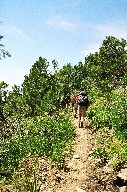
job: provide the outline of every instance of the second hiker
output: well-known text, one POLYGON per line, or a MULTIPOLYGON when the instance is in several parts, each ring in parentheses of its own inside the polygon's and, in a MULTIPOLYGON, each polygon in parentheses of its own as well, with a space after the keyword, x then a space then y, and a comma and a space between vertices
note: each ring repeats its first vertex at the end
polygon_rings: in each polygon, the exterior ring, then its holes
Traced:
POLYGON ((86 117, 86 113, 89 103, 88 97, 86 93, 84 91, 80 92, 80 93, 77 97, 78 111, 78 117, 79 127, 83 127, 84 116, 85 117, 86 117))

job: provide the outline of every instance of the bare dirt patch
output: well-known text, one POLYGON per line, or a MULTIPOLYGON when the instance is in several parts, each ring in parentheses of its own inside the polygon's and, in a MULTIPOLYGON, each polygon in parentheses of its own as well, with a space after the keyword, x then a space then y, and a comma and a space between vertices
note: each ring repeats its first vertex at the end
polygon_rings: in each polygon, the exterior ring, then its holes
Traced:
POLYGON ((96 160, 91 157, 91 151, 97 146, 96 139, 96 132, 93 133, 91 129, 89 127, 89 121, 87 120, 86 119, 84 128, 78 128, 78 124, 77 119, 74 119, 74 122, 76 130, 74 145, 73 152, 73 156, 71 159, 67 159, 63 168, 59 169, 58 170, 55 166, 49 169, 45 184, 43 184, 41 191, 50 192, 84 192, 97 192, 101 191, 102 192, 106 191, 111 192, 116 192, 120 190, 115 186, 114 187, 113 181, 116 176, 116 174, 114 171, 110 173, 105 173, 104 170, 105 163, 103 163, 99 160, 96 160), (44 185, 47 184, 47 187, 44 185))

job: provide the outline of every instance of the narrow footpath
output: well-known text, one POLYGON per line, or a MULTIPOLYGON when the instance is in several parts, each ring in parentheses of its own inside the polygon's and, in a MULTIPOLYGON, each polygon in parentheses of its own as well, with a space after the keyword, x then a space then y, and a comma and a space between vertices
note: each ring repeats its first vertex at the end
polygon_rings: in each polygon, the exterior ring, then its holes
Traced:
POLYGON ((67 159, 65 162, 65 167, 60 169, 61 170, 58 169, 49 162, 47 165, 47 160, 43 161, 43 165, 42 169, 45 180, 41 188, 41 192, 121 192, 118 187, 117 187, 113 184, 113 180, 116 178, 116 174, 113 170, 107 172, 107 169, 106 164, 102 163, 99 159, 95 159, 91 156, 91 152, 97 147, 97 133, 93 131, 90 127, 90 121, 86 119, 85 123, 84 128, 79 128, 78 125, 78 120, 73 118, 72 118, 74 122, 75 128, 75 137, 73 149, 72 153, 73 155, 71 159, 67 159), (47 167, 46 169, 44 168, 47 167))
POLYGON ((93 141, 95 141, 94 136, 95 135, 92 135, 90 130, 86 127, 88 126, 89 122, 86 122, 86 126, 83 128, 79 128, 77 119, 74 119, 74 123, 76 128, 76 135, 74 145, 74 151, 73 158, 68 161, 68 163, 67 167, 69 168, 69 172, 65 174, 65 180, 63 184, 60 189, 57 190, 57 192, 81 192, 89 188, 89 192, 90 190, 90 186, 87 185, 91 184, 89 182, 89 178, 93 171, 93 167, 92 165, 94 162, 90 156, 90 154, 91 150, 94 145, 93 141))
POLYGON ((97 160, 91 157, 91 151, 97 146, 96 139, 96 133, 93 133, 91 129, 89 127, 90 122, 86 119, 84 128, 79 128, 78 125, 78 120, 74 118, 75 129, 76 127, 76 133, 73 152, 73 158, 69 160, 68 159, 67 165, 68 171, 63 173, 64 174, 60 177, 62 178, 60 183, 57 187, 56 192, 97 192, 101 191, 102 192, 106 191, 110 192, 115 192, 119 191, 117 187, 114 186, 111 182, 111 177, 113 180, 113 174, 106 175, 103 171, 103 169, 104 165, 100 165, 102 164, 97 160))

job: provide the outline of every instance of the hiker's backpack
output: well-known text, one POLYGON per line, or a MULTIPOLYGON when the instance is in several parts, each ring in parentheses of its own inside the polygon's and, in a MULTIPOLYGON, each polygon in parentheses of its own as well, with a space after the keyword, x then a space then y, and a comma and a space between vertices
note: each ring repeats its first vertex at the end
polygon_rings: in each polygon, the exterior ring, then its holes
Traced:
POLYGON ((73 105, 74 104, 76 103, 76 96, 73 96, 71 101, 73 105))
POLYGON ((88 96, 86 95, 81 95, 83 94, 79 95, 77 101, 78 105, 83 106, 88 106, 89 104, 88 96))

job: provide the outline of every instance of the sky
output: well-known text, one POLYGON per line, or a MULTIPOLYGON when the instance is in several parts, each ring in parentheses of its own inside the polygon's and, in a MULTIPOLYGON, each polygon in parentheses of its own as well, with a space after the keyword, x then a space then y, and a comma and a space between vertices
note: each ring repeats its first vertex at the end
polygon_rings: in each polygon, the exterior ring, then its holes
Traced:
POLYGON ((46 59, 50 64, 55 59, 58 63, 60 68, 70 62, 73 66, 81 62, 85 63, 85 57, 92 53, 98 51, 103 41, 108 36, 113 36, 120 39, 122 38, 127 40, 127 0, 0 0, 0 35, 4 36, 1 42, 5 45, 5 49, 11 53, 11 57, 0 60, 0 81, 4 81, 9 84, 10 89, 14 84, 20 86, 24 80, 24 76, 29 74, 30 69, 34 63, 38 60, 40 56, 46 59))

